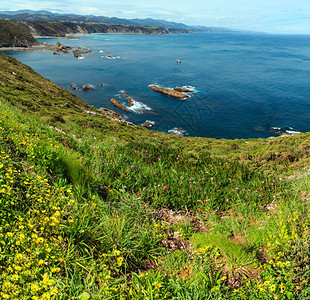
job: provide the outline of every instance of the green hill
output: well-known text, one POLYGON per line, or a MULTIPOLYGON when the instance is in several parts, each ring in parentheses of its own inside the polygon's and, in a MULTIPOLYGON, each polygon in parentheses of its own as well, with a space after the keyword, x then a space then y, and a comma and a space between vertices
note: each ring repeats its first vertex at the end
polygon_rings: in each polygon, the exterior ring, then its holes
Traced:
POLYGON ((310 182, 309 177, 310 133, 266 139, 232 140, 182 137, 151 131, 142 127, 111 120, 75 96, 42 77, 26 66, 0 52, 0 288, 0 296, 4 299, 308 299, 310 278, 309 267, 310 224, 309 217, 310 182))
POLYGON ((29 33, 28 26, 27 26, 21 22, 15 21, 1 20, 0 18, 0 48, 3 47, 26 47, 31 46, 37 44, 37 42, 35 38, 30 34, 29 33))

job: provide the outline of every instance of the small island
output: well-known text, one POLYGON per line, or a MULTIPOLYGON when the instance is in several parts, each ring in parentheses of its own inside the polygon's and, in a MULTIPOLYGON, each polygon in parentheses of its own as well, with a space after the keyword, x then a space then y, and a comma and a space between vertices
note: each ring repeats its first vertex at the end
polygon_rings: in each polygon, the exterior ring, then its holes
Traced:
MULTIPOLYGON (((184 100, 185 99, 189 98, 189 95, 188 95, 181 91, 176 88, 175 89, 160 87, 156 85, 150 85, 149 87, 153 90, 172 97, 184 100)), ((188 89, 187 91, 189 91, 188 89)))

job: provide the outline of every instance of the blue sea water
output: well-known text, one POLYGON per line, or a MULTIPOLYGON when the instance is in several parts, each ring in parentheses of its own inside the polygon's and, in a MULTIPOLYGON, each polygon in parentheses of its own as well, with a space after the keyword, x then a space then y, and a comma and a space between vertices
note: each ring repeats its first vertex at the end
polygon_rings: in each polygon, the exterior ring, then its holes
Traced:
POLYGON ((185 135, 231 139, 238 138, 265 137, 276 135, 286 130, 305 132, 310 131, 310 35, 281 35, 226 33, 201 33, 197 34, 153 35, 98 34, 81 35, 76 39, 41 39, 40 41, 55 45, 57 41, 72 47, 84 47, 94 51, 80 59, 75 58, 72 54, 54 55, 52 51, 45 50, 37 51, 6 51, 9 55, 30 66, 40 74, 73 93, 95 107, 106 107, 120 113, 135 124, 140 124, 148 120, 155 122, 154 130, 170 132, 177 128, 183 131, 185 135), (179 100, 155 92, 148 87, 151 83, 166 87, 191 86, 196 91, 186 100, 179 100), (113 97, 117 98, 126 105, 126 98, 121 96, 121 90, 138 102, 131 113, 126 113, 114 107, 109 100, 113 97), (95 86, 95 90, 72 90, 71 83, 79 87, 88 84, 95 86), (183 62, 177 63, 177 58, 183 62))

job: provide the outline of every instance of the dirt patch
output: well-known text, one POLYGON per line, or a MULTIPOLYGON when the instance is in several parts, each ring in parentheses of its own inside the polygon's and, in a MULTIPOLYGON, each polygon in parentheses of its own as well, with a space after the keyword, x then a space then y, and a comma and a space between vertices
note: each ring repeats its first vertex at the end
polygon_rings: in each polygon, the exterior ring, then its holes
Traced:
POLYGON ((183 267, 179 270, 178 274, 179 278, 190 278, 194 277, 194 275, 191 268, 189 267, 183 267))
POLYGON ((154 212, 154 216, 155 220, 165 221, 169 224, 171 225, 175 225, 179 223, 189 223, 193 228, 195 232, 199 232, 204 231, 206 230, 205 225, 199 218, 188 211, 182 211, 184 210, 177 211, 166 209, 162 209, 154 212))
POLYGON ((255 269, 249 266, 245 267, 237 267, 231 270, 228 265, 225 264, 222 268, 222 272, 221 277, 225 276, 227 278, 226 280, 226 284, 230 290, 236 289, 239 288, 244 284, 247 279, 253 279, 257 281, 261 281, 260 276, 261 272, 263 271, 259 269, 255 269))

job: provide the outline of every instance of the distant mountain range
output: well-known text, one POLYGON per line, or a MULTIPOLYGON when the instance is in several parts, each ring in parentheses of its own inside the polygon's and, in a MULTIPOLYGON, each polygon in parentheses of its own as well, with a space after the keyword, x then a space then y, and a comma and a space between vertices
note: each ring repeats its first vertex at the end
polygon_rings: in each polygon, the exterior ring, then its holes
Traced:
POLYGON ((65 22, 72 22, 95 23, 103 23, 107 24, 128 25, 141 26, 158 27, 176 29, 182 29, 199 31, 218 32, 230 32, 233 31, 225 28, 210 27, 198 26, 189 26, 185 24, 181 23, 171 22, 163 20, 156 20, 151 18, 141 19, 136 18, 134 19, 128 19, 113 17, 99 16, 87 15, 63 14, 53 13, 49 11, 43 10, 38 11, 28 10, 19 10, 17 11, 0 11, 0 19, 24 20, 33 21, 42 21, 65 22))
POLYGON ((170 22, 163 20, 155 20, 150 18, 144 19, 126 19, 114 17, 97 16, 89 15, 85 16, 72 14, 62 14, 54 13, 47 11, 43 10, 39 11, 25 10, 21 10, 17 11, 0 11, 0 18, 4 19, 23 20, 29 20, 34 21, 34 20, 59 22, 63 21, 68 22, 86 22, 111 24, 126 25, 146 26, 170 28, 187 29, 191 27, 181 23, 170 22))

